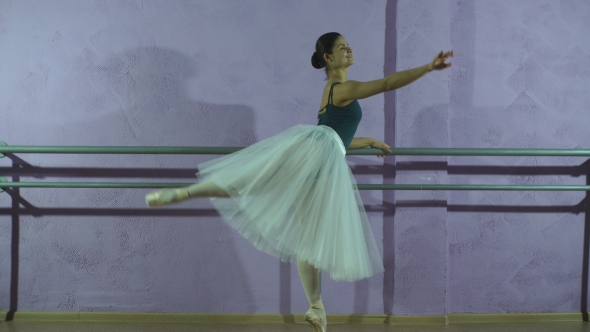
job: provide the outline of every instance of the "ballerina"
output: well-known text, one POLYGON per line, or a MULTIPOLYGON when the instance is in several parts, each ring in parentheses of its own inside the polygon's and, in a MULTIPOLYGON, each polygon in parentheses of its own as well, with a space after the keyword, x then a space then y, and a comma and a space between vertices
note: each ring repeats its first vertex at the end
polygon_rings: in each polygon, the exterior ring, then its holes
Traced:
POLYGON ((453 51, 441 52, 428 64, 412 69, 391 74, 383 78, 366 82, 348 80, 348 69, 354 62, 352 48, 338 32, 323 34, 316 42, 316 50, 311 59, 312 66, 317 69, 325 68, 327 79, 318 116, 318 125, 297 125, 277 135, 261 141, 237 152, 199 165, 198 183, 186 187, 160 190, 146 195, 146 203, 151 207, 173 204, 192 198, 210 198, 214 206, 226 221, 257 248, 282 260, 297 263, 302 284, 310 305, 304 319, 318 332, 325 332, 327 325, 326 315, 320 292, 320 270, 327 272, 332 279, 339 281, 356 281, 384 271, 380 255, 352 174, 345 160, 346 149, 373 147, 384 151, 382 157, 391 152, 389 145, 372 138, 354 138, 362 114, 358 100, 408 85, 433 70, 442 70, 451 66, 446 60, 453 55, 453 51))

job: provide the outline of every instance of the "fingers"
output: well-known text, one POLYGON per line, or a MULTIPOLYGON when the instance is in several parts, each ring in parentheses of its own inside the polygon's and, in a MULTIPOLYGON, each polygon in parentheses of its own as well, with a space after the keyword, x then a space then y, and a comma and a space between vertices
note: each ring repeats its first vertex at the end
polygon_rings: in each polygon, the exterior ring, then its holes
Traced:
MULTIPOLYGON (((450 57, 453 57, 454 53, 454 50, 452 50, 446 53, 446 55, 445 60, 450 57)), ((452 63, 446 63, 446 68, 448 68, 452 66, 452 63)))
POLYGON ((447 59, 450 57, 454 56, 454 50, 451 50, 446 52, 442 51, 437 55, 431 65, 431 69, 441 70, 444 69, 451 67, 453 65, 450 63, 446 63, 447 59))
POLYGON ((378 147, 376 147, 386 152, 391 153, 391 147, 383 143, 382 144, 382 145, 378 147))
MULTIPOLYGON (((371 146, 374 148, 380 149, 383 151, 387 153, 391 153, 391 147, 388 145, 382 142, 378 141, 375 141, 377 142, 371 146)), ((384 158, 387 156, 385 155, 376 155, 380 158, 384 158)))
MULTIPOLYGON (((392 152, 389 146, 385 145, 384 146, 380 148, 382 150, 387 153, 391 153, 392 152)), ((388 155, 378 155, 379 158, 384 158, 388 155)))
MULTIPOLYGON (((445 52, 442 57, 446 59, 447 58, 452 57, 454 54, 454 50, 450 50, 452 51, 445 52)), ((441 52, 442 54, 442 51, 441 52)))
POLYGON ((448 58, 453 56, 454 55, 454 51, 452 49, 451 51, 445 52, 442 51, 437 55, 436 60, 440 60, 444 63, 448 58))
POLYGON ((384 143, 384 147, 383 150, 389 153, 393 152, 391 151, 391 147, 385 144, 384 143))
POLYGON ((447 52, 445 52, 442 50, 437 54, 436 58, 446 58, 454 56, 454 50, 451 50, 447 52))

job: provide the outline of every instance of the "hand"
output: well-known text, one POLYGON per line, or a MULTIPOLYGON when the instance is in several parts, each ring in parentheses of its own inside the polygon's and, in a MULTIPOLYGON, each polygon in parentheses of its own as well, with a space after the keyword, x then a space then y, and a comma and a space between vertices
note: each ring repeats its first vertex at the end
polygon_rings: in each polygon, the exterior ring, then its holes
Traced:
MULTIPOLYGON (((384 152, 391 153, 391 147, 388 145, 380 141, 373 139, 373 143, 371 145, 372 148, 375 148, 383 150, 384 152)), ((385 155, 378 155, 379 158, 384 158, 387 156, 385 155)))
POLYGON ((454 55, 454 51, 452 50, 450 51, 445 53, 442 51, 436 56, 430 64, 429 67, 430 70, 442 70, 451 67, 452 63, 446 63, 446 62, 448 58, 453 56, 454 55))

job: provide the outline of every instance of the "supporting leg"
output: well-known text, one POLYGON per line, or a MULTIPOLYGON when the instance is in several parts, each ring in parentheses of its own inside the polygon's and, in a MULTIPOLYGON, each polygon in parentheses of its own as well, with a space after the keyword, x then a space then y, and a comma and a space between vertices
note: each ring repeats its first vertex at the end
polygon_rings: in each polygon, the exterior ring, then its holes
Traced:
POLYGON ((304 290, 310 304, 310 308, 315 314, 321 318, 322 325, 325 327, 327 324, 326 315, 320 292, 321 287, 320 284, 320 271, 309 263, 302 261, 298 261, 297 265, 304 290))

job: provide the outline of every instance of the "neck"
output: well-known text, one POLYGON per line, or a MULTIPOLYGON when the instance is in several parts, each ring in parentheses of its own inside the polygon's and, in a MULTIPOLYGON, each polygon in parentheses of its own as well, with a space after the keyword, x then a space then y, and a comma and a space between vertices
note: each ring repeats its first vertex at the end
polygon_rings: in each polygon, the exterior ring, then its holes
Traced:
POLYGON ((343 82, 347 81, 348 69, 349 68, 341 68, 337 69, 334 69, 330 70, 329 75, 329 80, 333 82, 343 82))

